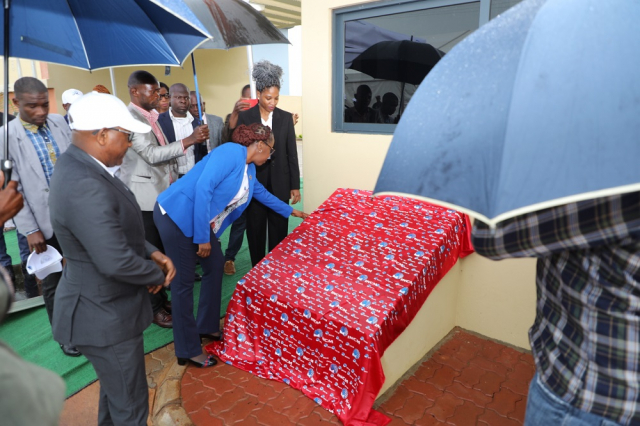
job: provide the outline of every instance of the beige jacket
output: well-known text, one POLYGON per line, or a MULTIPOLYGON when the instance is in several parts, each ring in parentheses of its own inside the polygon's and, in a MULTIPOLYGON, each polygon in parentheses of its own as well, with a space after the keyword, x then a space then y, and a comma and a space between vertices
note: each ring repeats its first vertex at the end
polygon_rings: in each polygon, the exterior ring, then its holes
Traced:
MULTIPOLYGON (((178 168, 176 158, 185 155, 180 141, 161 146, 154 133, 150 130, 149 134, 135 133, 132 142, 132 147, 128 149, 121 168, 120 178, 132 191, 142 211, 153 211, 154 206, 158 195, 170 186, 170 173, 174 181, 178 178, 178 168)), ((134 105, 130 104, 128 108, 134 118, 146 124, 150 124, 137 109, 134 105)))

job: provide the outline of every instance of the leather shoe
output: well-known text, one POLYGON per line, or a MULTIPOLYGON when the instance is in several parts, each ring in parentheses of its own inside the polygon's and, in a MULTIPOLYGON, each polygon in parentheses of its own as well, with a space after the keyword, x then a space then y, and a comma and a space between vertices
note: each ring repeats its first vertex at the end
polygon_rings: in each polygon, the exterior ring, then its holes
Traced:
POLYGON ((168 313, 171 314, 172 312, 172 305, 170 301, 166 301, 163 305, 163 309, 168 313))
POLYGON ((64 354, 71 357, 77 357, 81 355, 80 351, 74 346, 60 344, 60 347, 64 354))
POLYGON ((195 273, 195 281, 201 281, 202 277, 201 275, 196 272, 195 273))
POLYGON ((153 323, 163 328, 172 328, 172 316, 164 309, 160 309, 156 314, 155 312, 153 319, 153 323))
POLYGON ((229 260, 225 262, 224 267, 224 273, 227 275, 233 275, 237 272, 236 271, 235 265, 233 260, 229 260))
POLYGON ((206 339, 214 341, 220 341, 222 338, 222 333, 220 332, 216 332, 218 333, 200 334, 199 334, 201 342, 202 342, 203 339, 206 339))

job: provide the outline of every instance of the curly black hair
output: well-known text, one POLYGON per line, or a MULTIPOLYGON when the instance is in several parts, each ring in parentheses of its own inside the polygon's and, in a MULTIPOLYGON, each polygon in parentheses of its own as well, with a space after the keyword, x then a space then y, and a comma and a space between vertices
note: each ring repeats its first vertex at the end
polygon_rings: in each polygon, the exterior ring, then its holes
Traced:
POLYGON ((276 87, 280 90, 283 71, 281 67, 265 60, 254 64, 252 75, 253 78, 256 82, 256 90, 261 92, 265 89, 272 87, 276 87))

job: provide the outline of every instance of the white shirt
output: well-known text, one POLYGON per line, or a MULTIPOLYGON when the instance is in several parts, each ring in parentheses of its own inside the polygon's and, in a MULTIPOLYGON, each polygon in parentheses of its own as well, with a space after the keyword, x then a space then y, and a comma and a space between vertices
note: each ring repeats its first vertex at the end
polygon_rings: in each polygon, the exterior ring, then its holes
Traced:
POLYGON ((231 205, 235 203, 240 200, 249 189, 249 181, 247 172, 248 168, 248 163, 245 167, 243 179, 240 189, 228 205, 231 205))
MULTIPOLYGON (((179 141, 189 137, 193 132, 193 127, 192 123, 195 119, 193 117, 187 110, 186 117, 175 117, 172 112, 172 108, 169 109, 169 114, 173 124, 176 140, 179 141)), ((178 168, 178 172, 183 175, 187 173, 195 164, 194 146, 192 145, 185 150, 185 155, 177 158, 178 168)))
POLYGON ((107 167, 106 165, 94 157, 90 155, 89 156, 93 159, 104 169, 109 173, 112 177, 119 178, 120 172, 120 166, 107 167))
POLYGON ((273 120, 273 112, 274 111, 270 112, 267 120, 265 120, 261 118, 261 121, 263 125, 268 126, 273 132, 272 118, 273 120))

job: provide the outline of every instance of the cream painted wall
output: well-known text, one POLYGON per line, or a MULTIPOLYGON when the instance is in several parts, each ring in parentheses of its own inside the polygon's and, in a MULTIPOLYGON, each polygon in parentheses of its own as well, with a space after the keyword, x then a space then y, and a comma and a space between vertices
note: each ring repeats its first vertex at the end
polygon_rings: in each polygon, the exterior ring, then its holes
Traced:
MULTIPOLYGON (((224 119, 239 98, 242 87, 249 82, 249 73, 247 64, 246 51, 243 47, 229 50, 196 50, 195 55, 200 91, 206 103, 206 111, 211 114, 218 115, 224 119)), ((96 84, 102 84, 113 92, 110 77, 109 70, 100 70, 91 72, 53 64, 49 64, 49 77, 47 81, 48 87, 55 89, 57 103, 61 106, 61 95, 67 88, 75 88, 85 93, 91 90, 96 84)), ((114 69, 118 97, 128 104, 129 100, 127 84, 128 77, 134 70, 143 69, 149 71, 159 80, 170 86, 175 83, 185 83, 191 90, 195 90, 191 60, 187 59, 184 68, 172 67, 170 76, 164 76, 164 67, 123 67, 114 69)), ((290 112, 298 112, 301 117, 300 121, 296 127, 296 134, 302 134, 301 96, 281 96, 279 107, 290 112)))
MULTIPOLYGON (((206 112, 225 117, 231 110, 239 97, 242 87, 249 82, 248 70, 245 49, 220 50, 196 50, 195 55, 200 91, 206 103, 206 112)), ((59 103, 62 92, 69 88, 75 88, 85 93, 91 90, 96 84, 102 84, 113 92, 110 77, 108 70, 100 70, 91 72, 58 65, 49 64, 49 72, 48 87, 55 88, 59 103)), ((187 59, 183 67, 171 67, 171 76, 164 76, 164 67, 154 66, 145 67, 141 66, 114 68, 116 82, 117 94, 125 103, 129 102, 127 82, 129 76, 134 70, 143 69, 149 71, 159 80, 170 86, 175 83, 185 83, 191 90, 195 90, 191 60, 187 59)))
POLYGON ((305 211, 311 211, 318 207, 337 187, 348 187, 362 189, 373 189, 391 139, 390 135, 370 135, 339 133, 331 133, 332 61, 331 45, 332 39, 332 9, 366 2, 349 0, 325 0, 302 2, 302 53, 303 57, 302 80, 303 93, 302 108, 306 120, 302 130, 304 143, 305 211))
MULTIPOLYGON (((303 91, 302 108, 305 118, 302 131, 304 138, 305 211, 314 211, 337 187, 348 187, 373 190, 392 136, 348 133, 333 133, 331 129, 332 67, 332 9, 364 3, 368 1, 341 0, 303 1, 302 12, 303 91)), ((454 322, 444 321, 445 328, 456 325, 523 348, 529 349, 527 331, 533 322, 535 310, 535 261, 530 259, 493 262, 476 255, 472 255, 458 262, 459 272, 448 278, 446 291, 434 291, 425 305, 425 309, 445 309, 450 307, 455 314, 454 322)), ((415 351, 425 353, 441 336, 441 330, 435 331, 421 315, 414 326, 418 333, 413 333, 413 323, 387 351, 383 359, 387 376, 385 387, 392 385, 391 380, 398 377, 396 367, 385 360, 415 351)))
POLYGON ((533 323, 535 316, 536 289, 535 284, 535 259, 509 259, 495 262, 473 253, 460 261, 461 273, 458 285, 458 296, 456 309, 456 325, 492 338, 523 348, 530 349, 527 332, 533 323))

